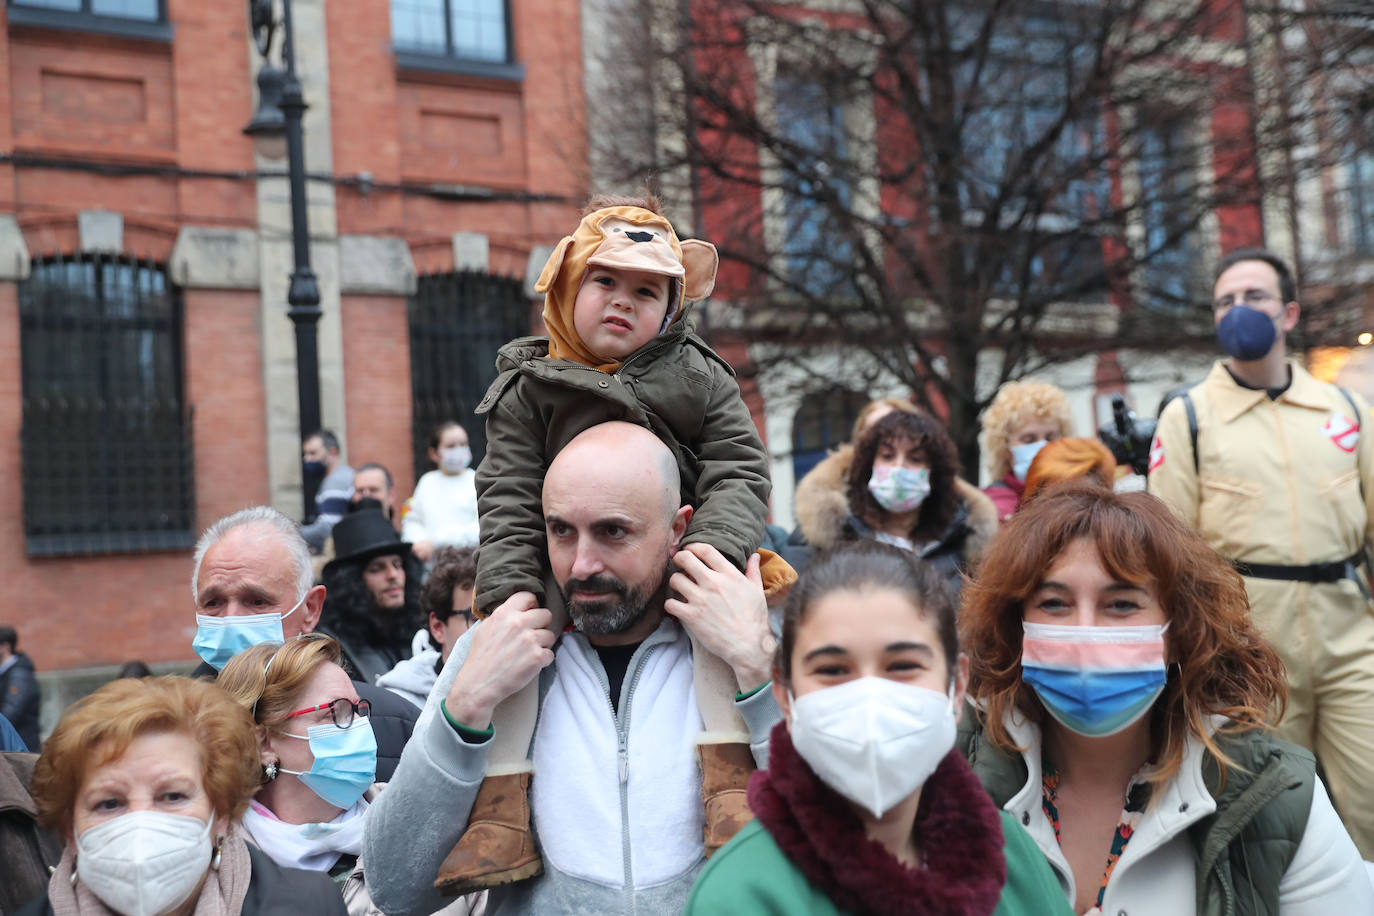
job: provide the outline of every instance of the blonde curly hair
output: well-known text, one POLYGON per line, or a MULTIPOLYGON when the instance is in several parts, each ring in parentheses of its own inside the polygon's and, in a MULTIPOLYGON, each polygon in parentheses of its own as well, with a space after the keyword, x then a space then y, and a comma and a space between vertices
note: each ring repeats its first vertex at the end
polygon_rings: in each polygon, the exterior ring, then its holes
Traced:
POLYGON ((1001 481, 1010 471, 1011 459, 1009 441, 1012 431, 1017 427, 1033 419, 1058 421, 1061 437, 1073 436, 1072 414, 1066 394, 1054 384, 1030 380, 1008 382, 1001 386, 982 418, 982 427, 985 438, 984 447, 993 481, 1001 481))

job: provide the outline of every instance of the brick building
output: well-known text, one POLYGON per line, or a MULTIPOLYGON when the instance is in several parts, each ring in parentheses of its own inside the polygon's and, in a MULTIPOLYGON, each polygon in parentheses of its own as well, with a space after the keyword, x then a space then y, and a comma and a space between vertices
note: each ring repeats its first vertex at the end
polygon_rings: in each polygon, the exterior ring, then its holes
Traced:
MULTIPOLYGON (((621 40, 609 49, 584 39, 589 100, 626 82, 625 73, 641 67, 645 97, 610 111, 589 106, 593 182, 611 186, 626 173, 658 172, 674 217, 722 248, 722 266, 711 305, 714 344, 742 371, 772 454, 773 522, 791 527, 793 486, 832 445, 847 439, 857 409, 871 397, 926 391, 966 444, 1000 379, 1026 371, 1066 389, 1082 436, 1111 419, 1111 397, 1122 393, 1140 414, 1153 416, 1164 393, 1203 376, 1218 352, 1210 326, 1211 269, 1223 251, 1267 243, 1299 268, 1308 310, 1301 344, 1357 339, 1332 319, 1361 320, 1349 287, 1332 296, 1320 290, 1330 262, 1343 280, 1369 284, 1374 178, 1366 129, 1348 140, 1350 153, 1292 161, 1291 149, 1326 148, 1333 87, 1369 84, 1314 51, 1309 71, 1275 57, 1275 35, 1299 31, 1282 12, 1263 14, 1228 0, 1171 3, 1161 20, 1126 24, 1143 8, 1127 3, 951 4, 928 0, 897 4, 683 2, 674 16, 658 16, 652 3, 634 24, 613 0, 584 0, 584 23, 615 24, 621 40), (1273 110, 1295 80, 1301 85, 1282 118, 1273 110), (1131 45, 1131 35, 1158 39, 1131 45)), ((1323 5, 1311 2, 1304 14, 1319 19, 1323 5)))
MULTIPOLYGON (((268 501, 297 518, 301 507, 294 343, 284 298, 291 262, 289 202, 283 153, 241 133, 255 110, 256 53, 242 0, 10 0, 0 17, 0 320, 0 505, 0 620, 13 624, 41 672, 97 668, 136 658, 155 665, 191 661, 190 544, 207 523, 239 507, 268 501)), ((574 221, 587 187, 579 8, 575 0, 293 0, 297 62, 308 107, 304 122, 312 259, 321 287, 320 380, 324 425, 338 432, 348 462, 380 461, 392 469, 403 497, 415 482, 417 427, 442 413, 461 413, 471 402, 419 403, 411 379, 424 366, 448 387, 462 373, 467 394, 482 385, 498 338, 528 327, 530 306, 523 279, 574 221), (464 317, 481 314, 488 338, 474 346, 464 317), (412 361, 421 312, 427 348, 412 361)))

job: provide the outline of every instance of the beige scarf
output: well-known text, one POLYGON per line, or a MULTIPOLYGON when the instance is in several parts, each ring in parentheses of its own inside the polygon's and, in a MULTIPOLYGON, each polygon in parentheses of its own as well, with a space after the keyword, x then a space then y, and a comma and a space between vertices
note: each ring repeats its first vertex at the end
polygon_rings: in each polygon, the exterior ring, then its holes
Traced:
MULTIPOLYGON (((208 870, 193 912, 193 916, 238 916, 246 897, 251 877, 251 865, 248 851, 239 826, 235 821, 223 839, 219 866, 208 870)), ((76 865, 74 846, 69 842, 49 882, 49 899, 55 916, 120 916, 102 901, 81 881, 73 881, 76 865)))

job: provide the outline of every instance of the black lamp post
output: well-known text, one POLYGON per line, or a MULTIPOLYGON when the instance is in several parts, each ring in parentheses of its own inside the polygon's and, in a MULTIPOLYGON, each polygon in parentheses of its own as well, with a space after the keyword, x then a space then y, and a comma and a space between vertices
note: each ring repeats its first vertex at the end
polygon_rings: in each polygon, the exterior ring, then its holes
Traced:
MULTIPOLYGON (((300 440, 321 427, 318 361, 317 326, 322 313, 317 278, 311 267, 303 148, 302 119, 306 106, 295 66, 291 0, 283 0, 283 70, 272 65, 270 57, 276 26, 272 0, 248 0, 248 16, 255 43, 264 61, 258 74, 259 106, 244 132, 254 137, 286 135, 294 259, 288 294, 289 314, 295 329, 300 440)), ((307 478, 302 460, 304 520, 314 516, 313 497, 320 480, 307 478)))

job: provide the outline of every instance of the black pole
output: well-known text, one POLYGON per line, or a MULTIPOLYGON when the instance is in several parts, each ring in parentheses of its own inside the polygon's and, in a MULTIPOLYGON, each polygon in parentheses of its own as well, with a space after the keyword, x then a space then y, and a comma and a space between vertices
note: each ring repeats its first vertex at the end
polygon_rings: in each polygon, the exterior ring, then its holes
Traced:
MULTIPOLYGON (((306 108, 301 83, 296 73, 291 0, 283 0, 283 52, 286 74, 280 106, 284 115, 286 132, 294 262, 288 293, 288 314, 294 325, 296 346, 298 405, 301 441, 321 426, 317 335, 317 326, 322 313, 316 276, 310 265, 309 237, 302 127, 303 114, 306 108)), ((314 496, 320 481, 307 479, 302 458, 303 518, 308 519, 314 516, 314 496)))

